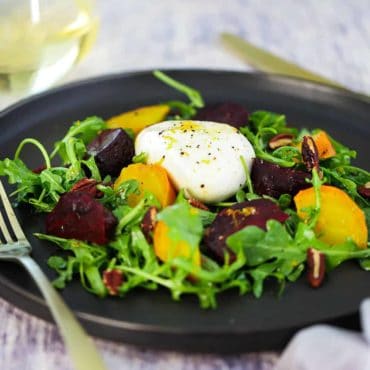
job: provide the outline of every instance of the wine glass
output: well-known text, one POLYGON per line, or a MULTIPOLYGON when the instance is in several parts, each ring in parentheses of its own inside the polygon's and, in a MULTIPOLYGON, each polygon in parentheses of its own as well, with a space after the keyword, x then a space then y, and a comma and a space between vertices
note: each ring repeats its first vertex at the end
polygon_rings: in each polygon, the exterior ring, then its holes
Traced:
POLYGON ((90 48, 95 38, 97 26, 97 19, 94 14, 92 0, 1 0, 0 5, 0 94, 25 95, 36 93, 48 88, 66 74, 74 64, 80 60, 90 48))

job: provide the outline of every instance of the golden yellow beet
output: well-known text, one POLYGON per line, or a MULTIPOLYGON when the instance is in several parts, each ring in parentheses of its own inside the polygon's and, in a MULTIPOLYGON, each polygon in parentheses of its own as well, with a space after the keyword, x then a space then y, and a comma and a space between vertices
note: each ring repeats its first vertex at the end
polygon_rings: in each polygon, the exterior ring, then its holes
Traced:
POLYGON ((146 127, 162 121, 166 118, 170 111, 170 107, 161 103, 160 105, 144 106, 131 111, 125 112, 119 115, 113 117, 108 120, 107 121, 108 128, 116 128, 129 129, 133 130, 134 134, 136 135, 142 130, 146 127))
POLYGON ((320 160, 321 159, 326 159, 332 157, 336 155, 336 152, 326 132, 322 130, 321 130, 311 136, 313 139, 317 147, 320 160))
POLYGON ((180 240, 176 241, 172 240, 169 236, 169 229, 167 225, 163 221, 159 221, 156 225, 154 231, 153 237, 154 251, 157 256, 161 261, 165 262, 174 258, 179 257, 192 258, 192 261, 196 266, 200 266, 201 262, 201 256, 198 248, 193 251, 191 246, 185 241, 180 240))
POLYGON ((163 167, 153 164, 146 164, 139 163, 135 164, 132 164, 127 167, 123 168, 119 176, 115 182, 114 187, 116 190, 120 184, 128 180, 137 180, 139 184, 140 195, 133 194, 128 197, 128 204, 131 206, 135 206, 144 196, 146 191, 151 192, 156 197, 163 207, 165 207, 173 203, 176 197, 175 189, 174 188, 170 181, 166 171, 163 167))
MULTIPOLYGON (((342 190, 333 186, 322 185, 320 189, 321 195, 321 210, 315 227, 315 231, 319 239, 331 245, 339 244, 344 242, 350 238, 361 248, 366 248, 368 235, 367 227, 364 213, 350 197, 342 190)), ((315 192, 313 187, 301 191, 293 198, 296 206, 299 217, 304 220, 308 219, 308 214, 303 209, 315 206, 315 192)))

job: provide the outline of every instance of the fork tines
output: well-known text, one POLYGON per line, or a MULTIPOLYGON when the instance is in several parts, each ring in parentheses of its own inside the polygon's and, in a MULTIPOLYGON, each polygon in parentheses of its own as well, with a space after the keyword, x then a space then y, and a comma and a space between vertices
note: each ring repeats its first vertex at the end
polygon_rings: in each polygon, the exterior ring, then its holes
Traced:
POLYGON ((0 198, 2 202, 7 218, 12 229, 9 230, 3 214, 4 213, 0 212, 0 229, 6 244, 9 244, 20 241, 25 241, 27 240, 23 232, 14 212, 7 195, 3 185, 0 180, 0 198), (15 240, 14 241, 10 233, 13 232, 15 236, 15 240))

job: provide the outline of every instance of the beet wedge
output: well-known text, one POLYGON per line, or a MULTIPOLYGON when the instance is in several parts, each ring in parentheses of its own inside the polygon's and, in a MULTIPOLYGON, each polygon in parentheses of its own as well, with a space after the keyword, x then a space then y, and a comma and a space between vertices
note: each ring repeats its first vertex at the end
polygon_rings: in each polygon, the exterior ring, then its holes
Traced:
POLYGON ((89 193, 85 192, 74 191, 67 193, 62 196, 52 212, 49 213, 46 218, 46 233, 52 235, 68 239, 72 238, 102 245, 107 243, 113 235, 117 221, 112 212, 107 209, 89 193))
POLYGON ((278 207, 273 201, 266 199, 256 199, 254 200, 238 203, 219 212, 215 219, 206 231, 205 236, 203 240, 205 248, 205 252, 215 259, 219 263, 225 263, 225 253, 228 257, 231 264, 235 259, 235 253, 229 249, 226 243, 227 237, 236 232, 248 226, 256 226, 266 230, 266 222, 271 219, 284 223, 289 216, 278 207))

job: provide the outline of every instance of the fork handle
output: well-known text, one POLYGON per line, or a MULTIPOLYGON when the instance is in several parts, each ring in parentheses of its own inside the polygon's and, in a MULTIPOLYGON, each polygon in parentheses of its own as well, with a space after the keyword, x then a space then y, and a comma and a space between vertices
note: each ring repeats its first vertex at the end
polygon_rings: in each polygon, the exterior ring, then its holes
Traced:
POLYGON ((38 286, 44 297, 58 326, 67 349, 72 359, 75 370, 107 370, 98 351, 93 342, 89 337, 78 321, 75 316, 65 303, 59 294, 51 284, 41 269, 37 264, 29 255, 17 257, 17 259, 28 272, 31 276, 38 286))

